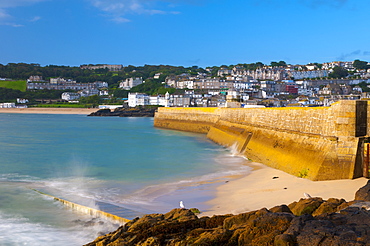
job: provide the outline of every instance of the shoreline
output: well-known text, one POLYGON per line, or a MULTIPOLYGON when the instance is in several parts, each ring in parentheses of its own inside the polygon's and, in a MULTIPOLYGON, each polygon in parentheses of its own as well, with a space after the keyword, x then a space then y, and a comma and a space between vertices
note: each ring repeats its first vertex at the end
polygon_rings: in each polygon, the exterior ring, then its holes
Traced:
POLYGON ((265 208, 269 209, 275 206, 285 204, 287 205, 304 197, 303 193, 307 193, 314 197, 320 197, 326 200, 330 198, 344 198, 347 202, 354 200, 356 191, 367 183, 368 179, 364 178, 360 178, 352 180, 347 179, 341 180, 317 181, 313 181, 306 179, 297 177, 284 172, 264 165, 259 163, 251 162, 250 164, 253 168, 250 174, 236 179, 232 179, 216 187, 215 197, 205 203, 210 209, 201 213, 198 217, 231 214, 238 214, 265 208))
POLYGON ((14 113, 35 114, 80 114, 89 115, 89 114, 97 111, 99 109, 93 108, 40 108, 34 107, 36 108, 0 108, 0 113, 14 113))
MULTIPOLYGON (((307 193, 314 197, 320 197, 324 199, 333 198, 342 198, 348 201, 354 200, 355 192, 367 183, 368 179, 364 178, 360 178, 352 180, 347 179, 343 180, 315 181, 297 177, 276 169, 267 166, 263 164, 248 161, 246 165, 254 169, 248 174, 241 177, 238 175, 227 178, 228 180, 221 183, 216 181, 205 191, 200 187, 203 191, 199 193, 209 197, 201 202, 207 209, 200 214, 198 217, 228 214, 238 214, 260 209, 264 207, 268 209, 278 205, 289 204, 295 201, 299 201, 303 197, 303 193, 307 193)), ((76 114, 87 115, 98 110, 94 108, 0 108, 0 113, 48 114, 76 114)), ((188 194, 190 200, 191 194, 188 194)))

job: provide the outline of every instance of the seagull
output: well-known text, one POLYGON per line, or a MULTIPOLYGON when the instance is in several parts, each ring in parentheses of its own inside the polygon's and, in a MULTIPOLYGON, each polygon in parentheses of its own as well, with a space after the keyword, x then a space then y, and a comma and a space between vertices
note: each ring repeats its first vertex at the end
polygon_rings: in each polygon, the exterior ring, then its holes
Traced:
POLYGON ((180 208, 185 208, 183 201, 180 201, 180 208))
POLYGON ((304 193, 304 197, 307 198, 305 199, 312 198, 308 193, 304 193))

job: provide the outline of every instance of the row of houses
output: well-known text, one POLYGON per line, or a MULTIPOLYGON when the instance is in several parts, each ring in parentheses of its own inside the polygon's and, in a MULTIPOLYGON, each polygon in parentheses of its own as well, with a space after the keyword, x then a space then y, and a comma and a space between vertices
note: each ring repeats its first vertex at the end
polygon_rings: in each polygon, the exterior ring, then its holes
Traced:
POLYGON ((247 79, 264 80, 273 80, 277 81, 278 80, 292 79, 315 78, 326 77, 330 74, 330 70, 321 69, 315 70, 308 70, 310 69, 302 70, 298 70, 285 67, 266 67, 258 68, 254 70, 248 70, 240 66, 236 66, 232 69, 230 69, 223 67, 218 71, 217 75, 220 77, 232 76, 237 77, 243 77, 247 79))
POLYGON ((61 98, 61 99, 69 102, 72 101, 76 101, 82 97, 95 96, 93 95, 103 96, 107 96, 109 95, 107 90, 89 89, 85 89, 78 92, 66 92, 62 93, 61 98))
MULTIPOLYGON (((248 70, 241 66, 236 66, 231 69, 227 67, 221 67, 217 75, 221 77, 226 75, 243 76, 250 76, 254 79, 269 80, 298 79, 311 78, 320 78, 327 77, 332 70, 336 67, 340 67, 345 69, 348 71, 356 71, 354 66, 354 61, 333 61, 335 62, 323 63, 320 67, 316 64, 298 65, 274 66, 276 67, 266 66, 260 67, 254 70, 248 70)), ((370 70, 365 71, 357 71, 359 73, 355 74, 363 78, 370 78, 370 70)))
POLYGON ((168 107, 225 107, 226 99, 224 95, 199 94, 195 94, 194 91, 187 91, 186 93, 181 95, 177 94, 176 95, 170 94, 168 92, 164 95, 150 96, 146 94, 142 93, 129 93, 127 102, 129 107, 143 106, 152 105, 168 107))
POLYGON ((14 103, 0 103, 0 108, 27 108, 27 106, 25 105, 17 105, 14 103))
POLYGON ((55 90, 69 90, 67 89, 79 91, 80 90, 92 90, 96 89, 98 90, 108 88, 108 82, 96 81, 92 83, 76 83, 76 81, 62 78, 52 78, 51 77, 50 82, 40 82, 40 78, 42 81, 42 77, 37 76, 35 79, 35 76, 31 76, 27 81, 27 89, 30 90, 40 90, 44 89, 55 90))
POLYGON ((370 94, 366 93, 345 95, 319 95, 310 97, 308 96, 301 95, 291 99, 265 98, 255 98, 251 99, 248 95, 239 93, 235 91, 230 91, 228 95, 221 94, 217 95, 205 94, 195 94, 189 90, 188 93, 181 95, 168 95, 170 94, 163 95, 151 96, 141 93, 129 93, 128 106, 131 107, 151 105, 157 105, 167 107, 243 107, 247 108, 254 107, 296 107, 329 106, 333 103, 339 100, 358 100, 364 98, 370 98, 370 94))

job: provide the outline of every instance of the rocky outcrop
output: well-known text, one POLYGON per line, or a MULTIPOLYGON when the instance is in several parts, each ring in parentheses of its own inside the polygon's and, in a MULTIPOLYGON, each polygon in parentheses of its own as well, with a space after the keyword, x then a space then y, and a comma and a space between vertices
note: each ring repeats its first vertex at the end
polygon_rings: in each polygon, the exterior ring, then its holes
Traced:
POLYGON ((265 208, 259 210, 237 215, 227 215, 198 218, 191 210, 183 209, 175 209, 165 214, 153 214, 132 220, 114 232, 98 238, 87 246, 122 245, 214 245, 290 245, 370 245, 370 212, 360 207, 347 207, 355 202, 348 203, 342 199, 330 199, 326 201, 320 198, 310 198, 302 199, 287 206, 283 205, 274 207, 269 210, 265 208))
POLYGON ((113 111, 109 109, 101 109, 88 115, 89 116, 110 116, 129 117, 154 117, 154 115, 157 109, 157 107, 136 107, 134 108, 118 108, 113 111))
POLYGON ((355 200, 370 201, 370 180, 369 180, 366 185, 359 189, 355 194, 355 200))

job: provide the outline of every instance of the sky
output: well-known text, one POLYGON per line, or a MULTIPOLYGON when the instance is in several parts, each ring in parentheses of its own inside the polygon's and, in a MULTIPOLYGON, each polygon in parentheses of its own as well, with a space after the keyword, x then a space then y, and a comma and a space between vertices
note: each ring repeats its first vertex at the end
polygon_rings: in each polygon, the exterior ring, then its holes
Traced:
POLYGON ((84 64, 116 64, 140 66, 147 64, 151 65, 196 66, 202 67, 261 62, 268 65, 272 61, 284 61, 289 64, 307 64, 313 62, 352 61, 356 59, 370 62, 370 0, 236 0, 232 1, 220 0, 0 0, 0 64, 17 63, 37 63, 43 66, 52 65, 78 66, 84 64))

